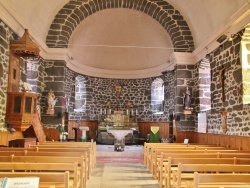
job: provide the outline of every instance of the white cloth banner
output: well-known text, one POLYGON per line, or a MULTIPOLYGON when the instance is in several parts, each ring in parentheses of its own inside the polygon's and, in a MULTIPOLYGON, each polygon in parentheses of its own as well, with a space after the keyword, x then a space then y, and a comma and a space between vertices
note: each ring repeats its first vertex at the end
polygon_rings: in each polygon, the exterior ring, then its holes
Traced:
POLYGON ((112 134, 112 136, 113 134, 115 138, 120 141, 121 140, 123 140, 127 134, 132 133, 133 133, 133 130, 107 130, 107 132, 112 134))

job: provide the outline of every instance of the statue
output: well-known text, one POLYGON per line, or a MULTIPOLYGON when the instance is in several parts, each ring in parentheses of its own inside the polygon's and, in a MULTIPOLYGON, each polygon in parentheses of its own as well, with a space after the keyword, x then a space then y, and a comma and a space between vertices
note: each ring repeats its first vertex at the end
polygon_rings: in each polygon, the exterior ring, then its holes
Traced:
POLYGON ((57 99, 55 99, 55 96, 52 90, 51 89, 47 95, 48 110, 54 110, 55 103, 57 102, 57 99))
POLYGON ((106 109, 111 109, 111 101, 107 101, 106 105, 106 109))
POLYGON ((125 108, 128 109, 132 108, 132 104, 128 101, 125 105, 125 108))
POLYGON ((187 109, 191 109, 191 95, 189 90, 187 86, 186 91, 184 94, 183 92, 184 96, 184 108, 187 109))
POLYGON ((221 111, 220 113, 222 117, 222 129, 223 133, 226 133, 227 131, 227 112, 225 111, 221 111))

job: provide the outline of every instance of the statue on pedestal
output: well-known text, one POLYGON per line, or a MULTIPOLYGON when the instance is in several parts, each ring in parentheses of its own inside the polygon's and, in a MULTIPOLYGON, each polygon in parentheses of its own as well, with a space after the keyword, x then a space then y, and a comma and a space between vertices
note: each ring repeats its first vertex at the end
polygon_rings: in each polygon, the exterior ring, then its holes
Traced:
POLYGON ((46 99, 47 97, 48 110, 47 108, 46 114, 54 114, 54 108, 56 101, 57 103, 57 98, 56 100, 54 93, 50 88, 50 91, 48 93, 46 99))
POLYGON ((187 86, 186 91, 184 94, 183 92, 184 96, 184 102, 183 100, 184 104, 184 109, 190 110, 191 108, 191 95, 189 90, 187 86))

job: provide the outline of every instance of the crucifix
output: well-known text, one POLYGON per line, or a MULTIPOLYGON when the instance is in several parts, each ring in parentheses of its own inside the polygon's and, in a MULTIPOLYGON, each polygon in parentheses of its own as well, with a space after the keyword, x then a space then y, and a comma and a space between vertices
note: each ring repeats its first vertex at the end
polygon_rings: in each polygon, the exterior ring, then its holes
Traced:
POLYGON ((226 69, 230 69, 230 67, 227 67, 222 65, 222 67, 219 72, 219 74, 220 78, 219 78, 222 90, 222 101, 225 102, 225 81, 224 83, 225 77, 225 71, 226 69))

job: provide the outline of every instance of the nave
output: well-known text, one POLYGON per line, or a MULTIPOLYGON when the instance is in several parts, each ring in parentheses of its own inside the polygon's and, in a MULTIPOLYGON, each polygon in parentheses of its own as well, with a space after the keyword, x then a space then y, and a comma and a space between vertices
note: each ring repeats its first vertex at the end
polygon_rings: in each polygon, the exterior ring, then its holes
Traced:
POLYGON ((114 146, 110 145, 97 145, 97 150, 96 154, 97 158, 96 164, 93 170, 90 178, 87 182, 87 188, 158 188, 159 186, 156 179, 154 179, 152 175, 143 163, 143 146, 125 146, 125 150, 122 152, 118 152, 114 151, 114 146))

